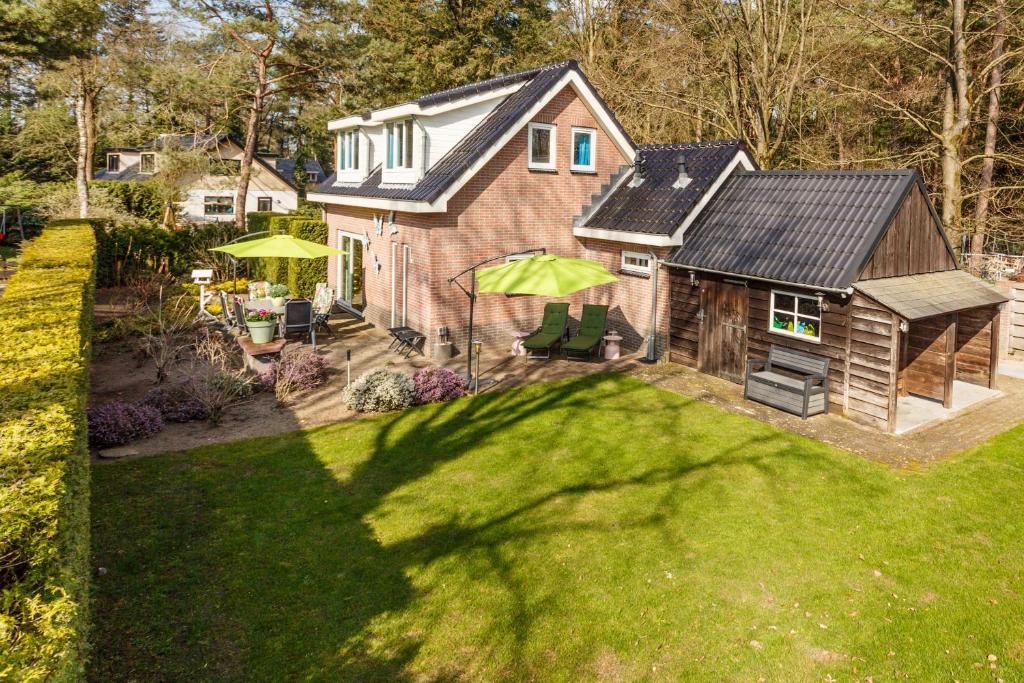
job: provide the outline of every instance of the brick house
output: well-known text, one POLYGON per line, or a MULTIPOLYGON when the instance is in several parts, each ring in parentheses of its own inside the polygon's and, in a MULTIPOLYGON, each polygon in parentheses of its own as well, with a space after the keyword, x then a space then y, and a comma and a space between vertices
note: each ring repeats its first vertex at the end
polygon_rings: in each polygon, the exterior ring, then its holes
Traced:
MULTIPOLYGON (((623 335, 626 348, 639 349, 652 332, 652 271, 658 275, 657 345, 664 350, 668 339, 668 275, 653 267, 651 254, 661 258, 675 245, 688 217, 735 167, 754 168, 740 142, 637 147, 578 67, 571 60, 428 95, 415 101, 330 122, 329 129, 336 131, 335 172, 309 194, 309 200, 321 202, 331 245, 347 250, 351 256, 330 259, 328 272, 341 306, 382 327, 406 325, 427 334, 425 352, 430 356, 444 328, 459 350, 465 347, 468 321, 468 300, 447 278, 482 259, 542 247, 555 254, 598 260, 620 276, 620 282, 583 291, 566 299, 575 318, 584 302, 610 304, 610 326, 623 335), (637 203, 648 207, 631 221, 622 218, 637 203)), ((513 331, 537 327, 546 298, 481 295, 477 302, 474 335, 488 344, 511 345, 513 331)))

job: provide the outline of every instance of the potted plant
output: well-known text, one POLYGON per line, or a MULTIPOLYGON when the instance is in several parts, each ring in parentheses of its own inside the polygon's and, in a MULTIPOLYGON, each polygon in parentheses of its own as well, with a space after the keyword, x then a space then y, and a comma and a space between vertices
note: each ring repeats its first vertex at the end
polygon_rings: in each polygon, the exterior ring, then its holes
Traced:
POLYGON ((251 339, 254 344, 265 344, 271 342, 274 336, 274 329, 277 324, 278 314, 273 311, 264 309, 250 311, 246 316, 246 323, 251 339))
POLYGON ((283 306, 285 305, 285 298, 289 292, 288 287, 283 284, 273 284, 268 289, 268 293, 271 298, 272 305, 276 307, 283 306))

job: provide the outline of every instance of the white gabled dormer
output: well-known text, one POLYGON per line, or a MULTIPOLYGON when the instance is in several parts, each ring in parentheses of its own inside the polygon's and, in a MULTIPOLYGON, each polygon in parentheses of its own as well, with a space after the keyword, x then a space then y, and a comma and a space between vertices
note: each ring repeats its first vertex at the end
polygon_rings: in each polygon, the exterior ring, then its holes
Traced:
POLYGON ((383 122, 383 142, 381 150, 382 183, 387 185, 414 184, 423 176, 423 146, 425 138, 422 126, 418 125, 414 116, 383 122))
POLYGON ((361 183, 368 174, 371 165, 369 140, 363 130, 359 126, 336 131, 336 150, 335 167, 337 171, 337 183, 361 183))

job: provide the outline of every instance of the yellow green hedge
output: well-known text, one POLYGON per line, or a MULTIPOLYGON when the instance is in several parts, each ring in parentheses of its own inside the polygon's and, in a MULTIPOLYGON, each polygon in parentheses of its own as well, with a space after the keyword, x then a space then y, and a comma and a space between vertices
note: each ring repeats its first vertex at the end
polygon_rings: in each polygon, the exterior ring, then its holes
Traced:
POLYGON ((81 221, 61 221, 50 225, 25 249, 19 269, 0 298, 0 472, 0 680, 37 680, 72 681, 84 678, 88 593, 88 455, 85 417, 93 294, 95 239, 92 226, 81 221))

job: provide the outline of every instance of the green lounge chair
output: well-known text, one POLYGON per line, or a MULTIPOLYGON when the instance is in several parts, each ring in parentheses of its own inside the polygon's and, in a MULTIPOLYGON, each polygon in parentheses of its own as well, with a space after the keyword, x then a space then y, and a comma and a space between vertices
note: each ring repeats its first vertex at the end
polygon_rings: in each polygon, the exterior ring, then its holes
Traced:
POLYGON ((542 324, 539 330, 523 341, 523 347, 527 349, 527 358, 550 358, 552 347, 565 339, 567 330, 569 303, 549 303, 545 305, 542 324))
POLYGON ((575 355, 582 355, 592 360, 594 352, 602 346, 607 327, 608 305, 592 305, 584 304, 580 321, 580 327, 577 335, 562 345, 563 354, 568 358, 570 354, 575 355))

